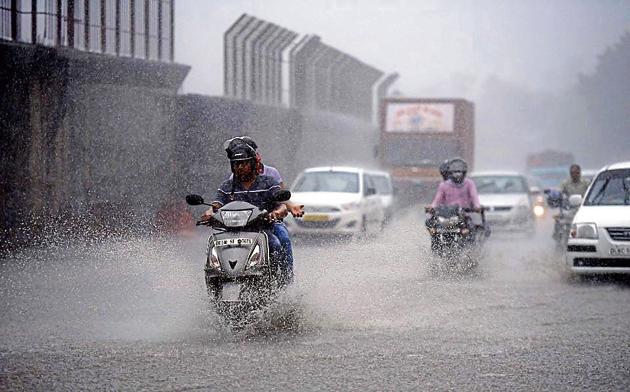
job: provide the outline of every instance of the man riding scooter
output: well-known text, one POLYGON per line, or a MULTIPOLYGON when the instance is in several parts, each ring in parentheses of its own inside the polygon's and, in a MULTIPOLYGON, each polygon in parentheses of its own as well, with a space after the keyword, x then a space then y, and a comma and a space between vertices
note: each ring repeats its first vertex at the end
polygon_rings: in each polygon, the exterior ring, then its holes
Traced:
MULTIPOLYGON (((202 215, 202 220, 207 220, 222 206, 233 201, 244 201, 261 208, 266 204, 272 202, 274 195, 281 190, 281 186, 276 180, 269 176, 259 175, 256 169, 256 151, 244 142, 226 150, 230 163, 233 177, 223 182, 217 191, 211 208, 202 215)), ((273 231, 273 225, 266 232, 272 257, 278 260, 284 285, 292 282, 292 271, 289 265, 287 255, 278 238, 273 231)), ((288 213, 286 205, 277 202, 275 208, 268 214, 272 220, 284 218, 288 213)))
MULTIPOLYGON (((279 183, 282 189, 285 189, 283 180, 278 170, 274 167, 262 163, 261 155, 257 152, 258 146, 254 140, 248 136, 239 136, 227 140, 224 144, 224 148, 228 154, 235 148, 240 145, 245 144, 252 148, 256 154, 256 170, 259 175, 271 177, 279 183)), ((280 219, 273 224, 273 232, 280 242, 287 258, 289 283, 293 281, 293 256, 291 240, 287 229, 284 223, 280 219)), ((288 201, 284 203, 291 214, 295 217, 302 217, 304 213, 304 206, 288 201)), ((234 178, 232 173, 230 179, 234 178)))
POLYGON ((570 227, 577 209, 569 206, 568 201, 569 197, 574 194, 578 194, 584 196, 589 186, 589 182, 581 178, 581 167, 577 164, 572 164, 569 171, 570 177, 561 184, 560 192, 548 192, 548 203, 560 209, 559 212, 553 216, 554 222, 554 230, 551 237, 554 239, 559 250, 564 249, 568 238, 570 227))

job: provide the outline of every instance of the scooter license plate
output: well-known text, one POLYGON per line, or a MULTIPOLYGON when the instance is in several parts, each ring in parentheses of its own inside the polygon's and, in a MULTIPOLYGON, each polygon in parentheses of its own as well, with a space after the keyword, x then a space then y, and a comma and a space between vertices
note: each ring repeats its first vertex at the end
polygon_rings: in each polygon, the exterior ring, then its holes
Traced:
POLYGON ((228 239, 219 239, 214 241, 214 245, 218 247, 223 246, 231 246, 252 245, 255 241, 251 238, 230 238, 228 239))
POLYGON ((224 283, 223 285, 221 297, 223 301, 239 301, 240 293, 242 284, 238 283, 224 283))

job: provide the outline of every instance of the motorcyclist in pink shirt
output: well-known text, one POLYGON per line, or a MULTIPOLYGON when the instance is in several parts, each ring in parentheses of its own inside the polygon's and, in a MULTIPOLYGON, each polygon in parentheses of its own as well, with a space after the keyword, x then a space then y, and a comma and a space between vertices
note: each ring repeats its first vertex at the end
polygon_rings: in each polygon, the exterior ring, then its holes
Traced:
POLYGON ((430 207, 457 205, 463 208, 468 208, 473 209, 478 212, 481 208, 478 193, 475 185, 473 181, 466 178, 467 170, 467 164, 462 158, 455 158, 450 161, 448 167, 448 180, 442 182, 439 186, 436 194, 430 207))

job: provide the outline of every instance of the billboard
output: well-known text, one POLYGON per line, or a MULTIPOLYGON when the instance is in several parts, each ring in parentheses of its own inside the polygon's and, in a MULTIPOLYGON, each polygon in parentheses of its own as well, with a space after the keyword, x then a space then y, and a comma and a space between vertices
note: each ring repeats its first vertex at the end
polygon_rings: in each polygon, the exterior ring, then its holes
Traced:
POLYGON ((454 131, 454 104, 448 103, 420 103, 398 102, 390 102, 387 106, 386 112, 385 127, 386 132, 427 133, 449 133, 454 131))

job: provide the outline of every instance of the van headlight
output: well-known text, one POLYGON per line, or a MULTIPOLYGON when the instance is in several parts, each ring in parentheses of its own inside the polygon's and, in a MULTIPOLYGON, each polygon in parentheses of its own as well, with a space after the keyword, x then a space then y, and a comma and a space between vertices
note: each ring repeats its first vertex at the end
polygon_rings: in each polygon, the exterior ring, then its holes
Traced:
POLYGON ((598 234, 597 227, 595 223, 572 223, 570 234, 571 238, 584 239, 598 239, 598 234))
POLYGON ((356 210, 360 208, 360 203, 358 202, 351 202, 343 204, 340 206, 345 210, 356 210))

